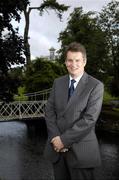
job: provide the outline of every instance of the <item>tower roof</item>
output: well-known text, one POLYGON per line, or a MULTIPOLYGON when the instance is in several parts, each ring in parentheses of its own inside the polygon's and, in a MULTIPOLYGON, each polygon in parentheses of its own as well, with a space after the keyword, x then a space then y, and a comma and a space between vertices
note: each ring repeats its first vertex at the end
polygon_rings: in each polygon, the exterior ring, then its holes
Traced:
POLYGON ((48 50, 50 51, 54 51, 57 50, 53 47, 52 47, 48 50))

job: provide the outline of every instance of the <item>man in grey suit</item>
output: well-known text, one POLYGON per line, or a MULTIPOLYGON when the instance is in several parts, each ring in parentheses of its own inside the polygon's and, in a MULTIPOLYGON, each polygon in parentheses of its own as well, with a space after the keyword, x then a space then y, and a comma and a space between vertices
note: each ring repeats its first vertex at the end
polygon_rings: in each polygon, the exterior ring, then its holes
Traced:
POLYGON ((95 125, 101 110, 103 95, 104 88, 103 83, 91 76, 87 74, 84 70, 87 60, 85 47, 79 43, 73 42, 67 47, 65 64, 68 71, 68 75, 63 76, 59 78, 55 79, 50 96, 47 103, 46 108, 46 112, 45 117, 47 126, 48 134, 48 138, 45 149, 44 153, 46 158, 50 160, 53 164, 55 180, 90 180, 95 179, 94 174, 95 167, 99 166, 101 163, 98 141, 95 132, 95 125))

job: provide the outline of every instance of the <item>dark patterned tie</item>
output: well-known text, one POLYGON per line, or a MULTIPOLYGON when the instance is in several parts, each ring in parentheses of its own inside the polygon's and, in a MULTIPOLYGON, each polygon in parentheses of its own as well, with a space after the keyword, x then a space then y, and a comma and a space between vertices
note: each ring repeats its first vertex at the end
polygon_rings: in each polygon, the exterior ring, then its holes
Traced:
POLYGON ((74 91, 74 83, 76 82, 73 78, 71 81, 70 89, 69 87, 69 91, 68 100, 70 98, 74 91))

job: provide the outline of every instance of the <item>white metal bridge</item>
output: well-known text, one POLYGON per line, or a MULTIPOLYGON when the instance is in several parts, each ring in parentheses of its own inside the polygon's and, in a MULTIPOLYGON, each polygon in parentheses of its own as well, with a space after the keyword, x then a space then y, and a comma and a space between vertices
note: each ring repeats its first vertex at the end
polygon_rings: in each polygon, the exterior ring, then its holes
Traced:
POLYGON ((46 104, 49 94, 51 89, 47 89, 45 90, 33 93, 25 94, 24 96, 29 100, 25 101, 21 101, 20 98, 18 101, 14 101, 10 103, 8 103, 0 102, 0 121, 17 120, 26 119, 35 118, 44 117, 44 108, 46 104))

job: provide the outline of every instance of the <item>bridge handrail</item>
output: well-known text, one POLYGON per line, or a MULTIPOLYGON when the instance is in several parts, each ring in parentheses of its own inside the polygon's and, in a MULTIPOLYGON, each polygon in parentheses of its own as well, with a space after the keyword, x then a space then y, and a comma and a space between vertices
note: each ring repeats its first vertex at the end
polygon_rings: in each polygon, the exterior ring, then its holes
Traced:
POLYGON ((37 92, 22 94, 25 96, 27 96, 37 94, 43 94, 51 91, 52 88, 47 89, 39 91, 35 91, 37 92))
MULTIPOLYGON (((35 91, 37 92, 23 94, 23 97, 29 98, 27 99, 31 101, 38 100, 47 100, 49 95, 52 88, 50 88, 48 89, 43 90, 39 91, 35 91)), ((18 95, 14 96, 19 100, 16 101, 24 101, 20 99, 22 98, 18 95)))

